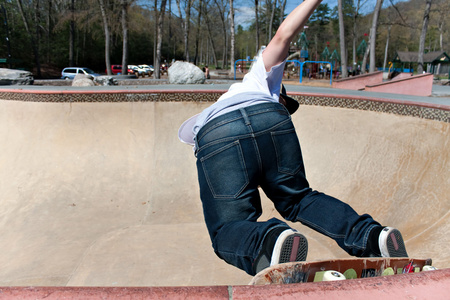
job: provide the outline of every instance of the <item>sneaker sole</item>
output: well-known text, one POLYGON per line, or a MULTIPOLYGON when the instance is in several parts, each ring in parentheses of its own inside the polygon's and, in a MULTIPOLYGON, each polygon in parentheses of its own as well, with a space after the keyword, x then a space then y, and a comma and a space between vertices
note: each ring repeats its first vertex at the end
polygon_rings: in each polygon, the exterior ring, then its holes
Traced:
POLYGON ((279 239, 281 239, 280 242, 275 245, 274 251, 272 255, 271 265, 274 265, 282 263, 298 261, 305 261, 307 256, 308 246, 307 239, 302 235, 298 233, 289 233, 285 236, 280 235, 279 239))
POLYGON ((401 234, 399 230, 394 229, 387 232, 386 243, 385 247, 386 248, 382 249, 381 248, 382 256, 389 257, 408 257, 406 250, 406 248, 401 234))

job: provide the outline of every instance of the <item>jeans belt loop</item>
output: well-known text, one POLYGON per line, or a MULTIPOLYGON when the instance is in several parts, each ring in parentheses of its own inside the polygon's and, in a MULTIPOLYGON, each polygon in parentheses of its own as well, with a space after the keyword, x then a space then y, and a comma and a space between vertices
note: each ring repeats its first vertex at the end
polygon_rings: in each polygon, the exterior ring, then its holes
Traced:
POLYGON ((251 123, 248 117, 247 113, 244 108, 241 108, 239 109, 244 119, 245 123, 245 125, 250 125, 251 123))

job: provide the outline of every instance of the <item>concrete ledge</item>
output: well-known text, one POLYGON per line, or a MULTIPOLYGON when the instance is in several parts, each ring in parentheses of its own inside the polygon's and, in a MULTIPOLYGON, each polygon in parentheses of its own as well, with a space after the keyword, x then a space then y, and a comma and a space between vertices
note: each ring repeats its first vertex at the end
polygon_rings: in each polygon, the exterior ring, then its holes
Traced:
POLYGON ((367 85, 371 85, 381 83, 383 79, 383 74, 382 70, 377 72, 369 73, 355 76, 336 80, 332 82, 332 87, 334 88, 354 90, 363 90, 367 85))
MULTIPOLYGON (((200 103, 207 102, 214 102, 227 90, 192 90, 194 89, 172 90, 137 88, 129 89, 101 87, 77 89, 70 87, 59 89, 43 89, 39 88, 17 89, 12 88, 0 89, 0 99, 10 101, 68 103, 81 102, 194 102, 200 103)), ((323 94, 319 93, 293 92, 288 94, 299 101, 300 105, 313 105, 348 108, 353 109, 375 111, 401 115, 405 115, 446 122, 450 122, 450 106, 448 105, 411 101, 390 99, 367 96, 323 94)))
POLYGON ((421 74, 419 75, 411 76, 406 78, 396 79, 386 82, 371 85, 367 85, 365 89, 367 91, 399 94, 419 96, 423 96, 427 97, 432 94, 433 74, 421 74))
POLYGON ((262 299, 266 300, 275 299, 358 299, 375 300, 388 298, 393 299, 446 299, 448 295, 448 288, 450 284, 450 268, 436 271, 380 277, 329 282, 291 284, 279 285, 251 286, 216 286, 194 287, 4 287, 0 287, 0 299, 21 299, 26 300, 31 299, 35 300, 44 299, 50 300, 57 299, 166 299, 227 299, 262 299))
POLYGON ((392 79, 392 81, 403 79, 407 79, 412 77, 414 75, 411 73, 407 73, 403 72, 399 74, 392 79))

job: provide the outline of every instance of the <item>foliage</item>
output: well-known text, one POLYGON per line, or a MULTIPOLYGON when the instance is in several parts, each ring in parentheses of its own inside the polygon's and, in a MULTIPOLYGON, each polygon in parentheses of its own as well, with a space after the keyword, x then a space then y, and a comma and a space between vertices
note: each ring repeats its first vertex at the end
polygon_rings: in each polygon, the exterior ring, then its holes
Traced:
MULTIPOLYGON (((70 9, 71 0, 48 1, 38 0, 23 0, 24 11, 37 44, 41 61, 44 66, 51 66, 61 69, 69 64, 69 28, 71 21, 75 25, 74 50, 75 65, 89 67, 100 73, 105 73, 104 36, 99 6, 97 0, 76 0, 73 13, 70 9)), ((199 65, 214 65, 213 57, 217 57, 217 62, 228 57, 230 37, 227 1, 194 0, 190 24, 189 51, 193 60, 196 44, 198 45, 199 65), (203 1, 203 8, 208 17, 203 17, 201 22, 197 24, 198 2, 203 1), (221 16, 225 16, 225 33, 222 25, 221 16), (222 5, 223 14, 220 13, 218 5, 222 5)), ((417 51, 424 10, 424 0, 397 1, 391 0, 381 12, 378 29, 376 53, 377 67, 382 65, 387 41, 389 36, 388 59, 392 59, 396 51, 417 51)), ((155 36, 155 1, 132 3, 128 12, 129 26, 129 64, 154 64, 153 59, 155 36)), ((7 35, 10 42, 10 53, 13 58, 21 61, 12 67, 32 70, 35 66, 31 43, 17 8, 17 0, 0 0, 6 12, 6 17, 1 13, 0 40, 0 58, 8 58, 7 35), (4 22, 8 21, 8 33, 4 22)), ((338 22, 336 11, 327 4, 321 4, 310 19, 304 32, 308 41, 309 59, 317 59, 327 46, 331 53, 339 48, 338 22)), ((442 50, 450 53, 450 21, 447 21, 450 10, 448 0, 434 0, 431 12, 425 51, 437 51, 441 49, 440 40, 442 37, 442 50)), ((183 24, 174 0, 171 0, 171 11, 167 7, 163 34, 162 61, 182 60, 184 55, 183 24)), ((111 30, 111 64, 120 64, 122 59, 122 31, 120 19, 120 0, 106 0, 111 30)), ((246 27, 236 25, 235 59, 253 57, 256 53, 256 30, 254 14, 249 13, 250 25, 246 27)), ((344 6, 347 56, 352 56, 352 31, 356 0, 344 0, 344 6)), ((261 44, 267 44, 269 37, 269 23, 273 1, 260 1, 259 15, 261 44)), ((360 45, 363 40, 367 41, 371 20, 370 7, 367 14, 358 16, 355 36, 356 46, 360 45)), ((272 35, 279 28, 282 12, 278 4, 275 9, 272 35)), ((248 5, 254 1, 246 0, 248 5)))

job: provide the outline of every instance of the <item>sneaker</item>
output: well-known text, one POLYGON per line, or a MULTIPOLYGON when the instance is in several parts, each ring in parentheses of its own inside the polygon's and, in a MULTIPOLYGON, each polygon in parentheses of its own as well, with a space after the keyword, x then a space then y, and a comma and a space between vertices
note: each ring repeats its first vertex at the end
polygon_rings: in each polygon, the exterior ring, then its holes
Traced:
POLYGON ((306 260, 307 255, 308 247, 307 239, 301 234, 291 229, 287 229, 280 234, 276 241, 273 251, 270 266, 282 263, 298 261, 302 261, 306 260))
POLYGON ((261 250, 253 265, 253 270, 255 274, 268 267, 278 264, 291 261, 302 261, 306 260, 308 247, 306 238, 296 231, 289 229, 279 228, 272 230, 268 233, 261 250))
POLYGON ((403 239, 400 231, 394 228, 390 227, 384 227, 380 234, 378 241, 380 249, 381 255, 383 257, 408 257, 403 239))

